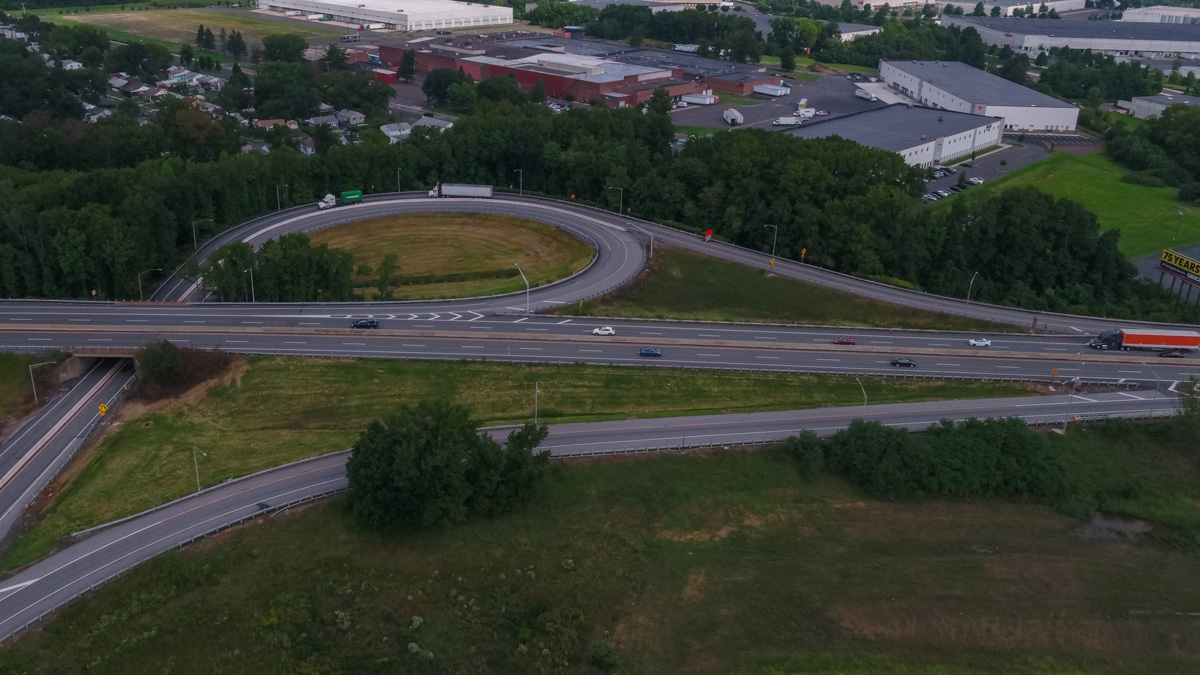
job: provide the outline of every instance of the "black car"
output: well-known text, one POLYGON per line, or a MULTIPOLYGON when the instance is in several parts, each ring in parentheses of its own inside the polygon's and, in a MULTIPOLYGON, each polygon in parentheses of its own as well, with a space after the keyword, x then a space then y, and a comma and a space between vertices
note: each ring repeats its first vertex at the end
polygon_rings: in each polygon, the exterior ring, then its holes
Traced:
POLYGON ((373 329, 378 328, 378 320, 373 318, 369 318, 365 319, 361 319, 357 320, 352 323, 352 328, 359 329, 373 329))
POLYGON ((911 359, 907 357, 899 357, 892 360, 891 364, 896 367, 916 367, 916 362, 911 359))
POLYGON ((660 357, 662 353, 657 349, 649 347, 644 347, 640 349, 639 355, 643 357, 660 357))
POLYGON ((1188 354, 1187 350, 1181 349, 1169 349, 1159 353, 1159 357, 1178 358, 1183 358, 1188 354))

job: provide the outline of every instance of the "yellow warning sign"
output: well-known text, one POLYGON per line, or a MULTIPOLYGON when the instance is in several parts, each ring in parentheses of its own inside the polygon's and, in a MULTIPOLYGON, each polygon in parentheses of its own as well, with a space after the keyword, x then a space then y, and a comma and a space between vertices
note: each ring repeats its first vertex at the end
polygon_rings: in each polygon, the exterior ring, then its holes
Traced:
POLYGON ((105 404, 100 404, 98 407, 100 417, 105 415, 108 408, 109 407, 105 404))

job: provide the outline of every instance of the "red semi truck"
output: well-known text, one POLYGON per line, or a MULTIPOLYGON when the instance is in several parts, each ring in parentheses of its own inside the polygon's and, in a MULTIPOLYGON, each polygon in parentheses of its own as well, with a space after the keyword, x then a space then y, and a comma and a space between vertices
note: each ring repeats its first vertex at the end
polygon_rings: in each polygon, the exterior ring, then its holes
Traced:
POLYGON ((1158 351, 1167 350, 1185 350, 1192 351, 1200 349, 1200 333, 1192 331, 1157 330, 1143 329, 1114 329, 1103 332, 1087 344, 1093 349, 1110 350, 1129 350, 1133 349, 1158 351))

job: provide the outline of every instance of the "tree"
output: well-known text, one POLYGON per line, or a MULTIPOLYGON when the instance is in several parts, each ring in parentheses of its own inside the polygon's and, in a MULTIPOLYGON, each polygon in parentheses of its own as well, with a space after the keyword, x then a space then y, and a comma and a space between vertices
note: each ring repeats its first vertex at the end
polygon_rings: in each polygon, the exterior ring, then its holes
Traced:
POLYGON ((973 11, 971 16, 976 16, 981 17, 986 16, 986 11, 983 2, 978 2, 973 11))
POLYGON ((195 39, 195 44, 197 47, 204 48, 204 42, 205 30, 204 26, 200 24, 197 29, 195 39))
POLYGON ((999 5, 994 5, 990 12, 990 17, 1001 17, 1001 9, 999 5))
POLYGON ((218 42, 219 48, 221 53, 227 53, 227 48, 228 38, 226 30, 222 27, 220 30, 218 37, 218 42))
POLYGON ((234 58, 235 63, 247 54, 247 48, 241 32, 236 30, 231 32, 227 46, 228 52, 234 58))
POLYGON ((629 45, 634 48, 641 47, 644 41, 644 39, 640 29, 634 29, 629 39, 629 45))
POLYGON ((346 65, 347 55, 346 51, 331 43, 327 48, 325 53, 320 60, 321 64, 328 69, 333 70, 337 70, 344 69, 346 65))
POLYGON ((487 78, 475 85, 475 92, 479 98, 494 101, 507 101, 516 106, 520 106, 529 100, 528 96, 522 92, 520 84, 513 75, 487 78))
POLYGON ((179 55, 181 64, 188 65, 192 62, 194 54, 194 50, 191 44, 181 44, 179 55))
POLYGON ((214 50, 216 46, 216 38, 210 29, 206 28, 204 31, 202 45, 203 49, 210 51, 214 50))
POLYGON ((539 104, 544 103, 546 96, 545 86, 543 80, 539 77, 536 81, 530 92, 529 97, 532 102, 539 104))
POLYGON ((416 66, 415 52, 412 50, 406 50, 401 58, 398 69, 398 76, 406 82, 412 82, 415 76, 416 66))
POLYGON ((1048 65, 1048 58, 1046 52, 1039 52, 1038 56, 1034 59, 1034 65, 1040 67, 1044 67, 1048 65))
POLYGON ((178 347, 168 341, 158 341, 139 348, 135 353, 135 368, 140 379, 149 384, 165 388, 175 385, 183 376, 185 367, 183 357, 178 347))
POLYGON ((250 91, 252 84, 250 79, 242 70, 236 61, 232 67, 231 73, 225 85, 217 95, 217 103, 226 109, 233 111, 243 110, 249 107, 252 102, 250 91))
POLYGON ((672 108, 672 102, 669 93, 664 89, 659 88, 654 90, 648 103, 650 112, 661 115, 667 115, 672 108))
POLYGON ((393 280, 392 276, 399 268, 396 255, 392 254, 388 254, 383 259, 378 266, 376 272, 377 276, 376 285, 377 292, 376 300, 388 300, 392 299, 393 287, 393 280))
POLYGON ((788 72, 794 71, 796 64, 794 51, 790 45, 783 48, 780 52, 779 56, 781 69, 788 72))
POLYGON ((304 51, 308 48, 308 44, 301 36, 293 34, 274 34, 263 37, 263 59, 269 62, 299 62, 303 60, 304 51))
POLYGON ((441 104, 446 101, 451 85, 460 81, 459 75, 455 70, 448 68, 437 68, 428 73, 422 86, 422 91, 433 104, 441 104))

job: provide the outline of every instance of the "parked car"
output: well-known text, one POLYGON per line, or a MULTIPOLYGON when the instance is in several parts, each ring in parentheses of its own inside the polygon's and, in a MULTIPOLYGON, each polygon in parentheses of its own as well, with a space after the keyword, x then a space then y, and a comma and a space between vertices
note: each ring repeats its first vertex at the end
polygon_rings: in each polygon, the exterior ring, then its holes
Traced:
POLYGON ((644 347, 640 349, 639 355, 643 357, 659 357, 663 354, 661 351, 655 348, 648 347, 644 347))
POLYGON ((965 189, 964 186, 958 185, 954 185, 946 188, 952 192, 956 193, 960 192, 965 189))
POLYGON ((943 167, 943 169, 942 170, 948 174, 953 174, 957 173, 957 170, 952 167, 943 167))
POLYGON ((971 162, 964 162, 959 165, 959 166, 965 168, 971 168, 975 165, 971 162))
POLYGON ((932 193, 928 193, 924 195, 923 194, 923 198, 930 201, 936 201, 940 199, 940 197, 932 193))
POLYGON ((1163 351, 1159 353, 1159 357, 1178 358, 1183 358, 1188 354, 1187 350, 1179 349, 1169 349, 1163 351))
POLYGON ((899 357, 892 360, 891 364, 896 367, 916 367, 916 362, 911 359, 907 357, 899 357))
POLYGON ((974 185, 981 185, 985 182, 984 179, 977 177, 972 177, 968 179, 968 182, 974 185))
POLYGON ((831 113, 830 112, 829 110, 819 110, 814 113, 817 116, 827 116, 831 113))
POLYGON ((594 328, 591 334, 601 336, 608 336, 615 335, 615 328, 608 326, 603 327, 594 328))
POLYGON ((970 346, 977 347, 990 347, 991 343, 989 339, 985 338, 973 338, 968 341, 970 346))
POLYGON ((369 318, 365 319, 361 319, 357 320, 352 323, 352 328, 359 329, 373 329, 378 328, 378 320, 373 318, 369 318))
POLYGON ((833 340, 833 344, 838 345, 856 345, 856 340, 852 337, 840 337, 833 340))
POLYGON ((935 192, 935 193, 944 198, 947 197, 951 196, 952 193, 944 189, 940 189, 935 192))

